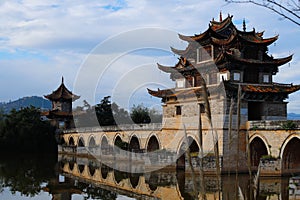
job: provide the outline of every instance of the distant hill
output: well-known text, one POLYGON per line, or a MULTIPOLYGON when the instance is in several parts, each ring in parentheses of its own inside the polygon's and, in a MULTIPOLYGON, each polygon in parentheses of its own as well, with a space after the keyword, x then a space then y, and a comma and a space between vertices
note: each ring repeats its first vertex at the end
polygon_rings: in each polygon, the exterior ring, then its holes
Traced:
POLYGON ((292 113, 288 113, 287 116, 288 119, 291 120, 300 120, 300 114, 292 113))
POLYGON ((10 112, 10 110, 14 109, 18 110, 22 108, 31 106, 31 105, 42 110, 47 110, 51 109, 51 102, 48 100, 41 97, 36 96, 33 96, 29 97, 24 97, 17 100, 3 103, 0 103, 0 109, 1 109, 6 113, 10 112))

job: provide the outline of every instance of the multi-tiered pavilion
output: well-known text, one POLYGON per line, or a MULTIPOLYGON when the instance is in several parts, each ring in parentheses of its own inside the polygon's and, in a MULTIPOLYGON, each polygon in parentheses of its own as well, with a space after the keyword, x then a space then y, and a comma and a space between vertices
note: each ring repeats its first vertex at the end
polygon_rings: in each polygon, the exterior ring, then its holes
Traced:
MULTIPOLYGON (((278 35, 267 39, 263 37, 264 32, 247 31, 245 21, 243 23, 243 30, 239 30, 233 23, 233 17, 229 16, 223 20, 220 13, 220 21, 212 20, 205 32, 191 36, 179 35, 180 38, 188 43, 187 48, 183 50, 171 48, 174 53, 180 56, 178 63, 174 66, 165 66, 158 64, 159 69, 170 74, 170 78, 177 83, 174 89, 155 90, 148 89, 149 94, 161 98, 163 103, 163 115, 164 129, 176 131, 183 129, 180 125, 185 124, 187 132, 192 133, 199 136, 198 140, 203 146, 204 152, 209 153, 212 148, 212 141, 216 142, 218 136, 220 155, 223 159, 223 167, 230 171, 237 167, 236 161, 239 157, 239 168, 246 167, 246 151, 249 137, 246 128, 248 122, 256 120, 287 120, 287 101, 288 95, 300 89, 300 85, 275 83, 272 78, 278 73, 278 68, 292 60, 292 55, 282 58, 275 58, 268 53, 268 47, 278 39, 278 35), (207 87, 208 100, 210 104, 214 133, 209 134, 212 128, 207 118, 207 108, 203 87, 207 87), (240 112, 237 111, 239 87, 241 92, 240 104, 240 112), (202 129, 202 135, 195 132, 197 127, 202 129)), ((251 152, 252 164, 257 165, 263 154, 268 154, 267 150, 262 151, 262 144, 253 144, 251 152)))

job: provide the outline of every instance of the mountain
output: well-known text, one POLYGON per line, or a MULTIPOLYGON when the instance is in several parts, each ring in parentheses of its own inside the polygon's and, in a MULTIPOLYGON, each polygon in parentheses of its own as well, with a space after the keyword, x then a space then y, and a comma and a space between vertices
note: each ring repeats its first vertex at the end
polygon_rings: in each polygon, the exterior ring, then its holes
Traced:
POLYGON ((10 112, 10 110, 14 109, 18 110, 25 107, 33 106, 42 110, 47 110, 51 109, 52 106, 50 101, 41 97, 37 96, 32 96, 30 97, 24 97, 17 100, 3 103, 0 103, 0 109, 1 109, 6 113, 10 112))
POLYGON ((300 120, 300 114, 292 113, 288 113, 287 116, 288 120, 300 120))

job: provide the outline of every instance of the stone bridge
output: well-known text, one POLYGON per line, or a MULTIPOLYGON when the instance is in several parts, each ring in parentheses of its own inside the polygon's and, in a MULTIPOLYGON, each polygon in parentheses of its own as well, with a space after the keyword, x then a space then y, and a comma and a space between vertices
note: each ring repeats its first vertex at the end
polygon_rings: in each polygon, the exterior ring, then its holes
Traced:
POLYGON ((247 121, 247 128, 249 133, 249 137, 251 157, 251 161, 253 166, 257 166, 260 162, 260 158, 264 158, 265 162, 261 162, 261 164, 266 173, 274 174, 274 168, 276 173, 290 173, 295 171, 300 173, 300 131, 298 127, 300 127, 300 121, 247 121))
MULTIPOLYGON (((83 128, 64 131, 63 136, 64 143, 59 152, 82 154, 86 154, 91 153, 95 155, 109 156, 113 154, 116 146, 128 152, 136 152, 140 153, 153 152, 158 150, 162 150, 163 154, 158 156, 158 165, 173 165, 177 167, 183 168, 187 166, 187 157, 184 153, 185 145, 185 141, 189 143, 192 157, 192 164, 197 165, 196 158, 200 149, 198 129, 190 125, 185 132, 183 128, 177 130, 164 128, 161 124, 143 124, 137 125, 131 125, 113 126, 93 128, 83 128)), ((300 143, 300 121, 248 121, 245 127, 241 129, 241 133, 247 133, 245 136, 249 135, 250 159, 252 169, 255 170, 260 166, 262 175, 280 175, 284 173, 300 172, 300 153, 299 149, 300 143)), ((212 159, 213 151, 213 139, 211 134, 209 134, 209 130, 203 130, 203 149, 206 160, 204 170, 213 172, 215 169, 215 159, 212 159)), ((226 142, 224 135, 220 134, 218 143, 220 151, 221 167, 228 157, 235 158, 235 153, 233 150, 229 155, 223 156, 223 147, 226 142)), ((241 143, 240 147, 246 161, 247 159, 247 138, 240 138, 241 143)), ((141 155, 132 160, 142 160, 151 167, 151 160, 148 160, 141 155)), ((226 168, 222 167, 223 172, 226 172, 226 168)))

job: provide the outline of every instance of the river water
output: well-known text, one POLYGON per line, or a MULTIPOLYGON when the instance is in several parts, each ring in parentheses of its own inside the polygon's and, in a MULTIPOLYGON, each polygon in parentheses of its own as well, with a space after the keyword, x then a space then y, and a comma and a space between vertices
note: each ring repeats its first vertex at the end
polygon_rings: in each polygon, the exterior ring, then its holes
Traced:
POLYGON ((121 172, 108 167, 93 159, 82 158, 62 159, 61 157, 58 159, 57 155, 2 155, 0 161, 0 200, 23 200, 27 199, 44 200, 50 199, 59 200, 108 199, 106 200, 116 199, 120 200, 137 199, 201 199, 205 197, 208 199, 281 199, 300 199, 300 176, 293 175, 289 177, 273 178, 268 178, 260 177, 258 183, 254 186, 248 175, 224 175, 219 179, 213 175, 205 175, 204 179, 200 179, 200 175, 167 169, 161 169, 157 171, 143 174, 127 173, 121 172))

